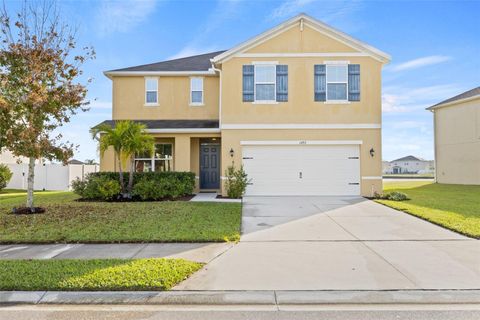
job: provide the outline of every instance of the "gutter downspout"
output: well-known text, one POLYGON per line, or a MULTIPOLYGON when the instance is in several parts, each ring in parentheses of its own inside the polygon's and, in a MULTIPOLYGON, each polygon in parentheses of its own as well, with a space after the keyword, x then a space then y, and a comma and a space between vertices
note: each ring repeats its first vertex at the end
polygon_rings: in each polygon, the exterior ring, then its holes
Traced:
POLYGON ((211 65, 211 69, 214 71, 219 73, 219 128, 221 131, 222 123, 222 70, 215 67, 213 60, 214 59, 210 59, 211 65))

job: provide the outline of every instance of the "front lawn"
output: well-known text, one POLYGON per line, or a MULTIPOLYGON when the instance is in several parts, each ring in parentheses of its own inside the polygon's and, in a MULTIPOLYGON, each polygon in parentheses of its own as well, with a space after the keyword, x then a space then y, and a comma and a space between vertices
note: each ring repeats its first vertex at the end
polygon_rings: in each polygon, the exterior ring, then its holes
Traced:
POLYGON ((79 197, 70 192, 35 192, 35 204, 46 208, 47 212, 43 214, 27 215, 14 215, 10 213, 14 206, 23 206, 25 202, 25 192, 7 192, 0 193, 0 243, 32 243, 77 242, 87 243, 98 242, 188 242, 233 241, 238 240, 240 235, 241 209, 241 203, 217 203, 176 201, 166 202, 125 202, 121 203, 97 202, 83 202, 75 201, 79 197))
POLYGON ((455 185, 435 184, 430 182, 418 181, 384 182, 384 192, 399 191, 407 194, 411 200, 400 202, 385 200, 375 200, 378 202, 440 225, 444 227, 471 237, 480 238, 480 186, 455 185))
POLYGON ((201 268, 202 264, 181 259, 138 259, 132 260, 114 259, 96 260, 0 260, 0 290, 26 290, 30 291, 39 290, 66 291, 103 291, 168 290, 178 283, 184 280, 190 275, 201 268))

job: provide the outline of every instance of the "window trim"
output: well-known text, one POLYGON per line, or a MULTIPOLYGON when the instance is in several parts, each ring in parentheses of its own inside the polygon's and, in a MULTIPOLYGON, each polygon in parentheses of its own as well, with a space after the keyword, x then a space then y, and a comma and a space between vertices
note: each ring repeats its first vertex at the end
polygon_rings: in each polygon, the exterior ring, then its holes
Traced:
POLYGON ((325 66, 325 71, 326 99, 324 103, 327 104, 349 104, 350 102, 348 99, 348 90, 349 86, 348 67, 349 61, 326 61, 324 62, 325 66), (328 79, 328 72, 329 66, 344 66, 346 70, 346 81, 344 82, 333 81, 329 82, 328 79), (346 86, 346 99, 329 99, 328 94, 328 85, 329 83, 334 84, 345 84, 346 86))
POLYGON ((189 106, 204 106, 204 91, 205 93, 204 86, 204 77, 190 77, 190 97, 189 106), (192 90, 192 81, 195 79, 201 79, 202 86, 202 90, 201 91, 197 90, 194 91, 197 92, 201 92, 202 94, 201 98, 202 96, 201 102, 193 102, 193 94, 194 90, 192 90))
POLYGON ((269 61, 265 61, 261 62, 255 62, 253 63, 254 67, 254 100, 251 104, 279 104, 276 100, 276 88, 277 84, 276 73, 276 68, 277 62, 269 61), (274 99, 272 100, 257 100, 257 92, 256 88, 257 84, 273 84, 274 86, 274 99), (272 67, 274 71, 274 79, 273 83, 271 82, 257 82, 257 67, 260 67, 272 67))
POLYGON ((138 157, 137 159, 136 155, 134 159, 135 165, 135 172, 137 172, 136 169, 136 161, 145 161, 149 160, 151 164, 152 172, 155 172, 155 161, 158 160, 171 160, 172 162, 172 172, 173 170, 174 150, 174 148, 173 143, 165 142, 161 142, 159 143, 155 143, 155 148, 157 144, 158 145, 170 145, 171 147, 172 153, 171 158, 155 158, 155 154, 152 155, 152 157, 146 158, 142 157, 138 157))
POLYGON ((144 106, 152 107, 159 106, 159 77, 145 77, 145 93, 144 106), (155 80, 157 85, 156 84, 156 89, 155 91, 151 90, 147 90, 147 84, 148 80, 155 80), (156 102, 147 102, 147 93, 150 92, 156 92, 156 102))

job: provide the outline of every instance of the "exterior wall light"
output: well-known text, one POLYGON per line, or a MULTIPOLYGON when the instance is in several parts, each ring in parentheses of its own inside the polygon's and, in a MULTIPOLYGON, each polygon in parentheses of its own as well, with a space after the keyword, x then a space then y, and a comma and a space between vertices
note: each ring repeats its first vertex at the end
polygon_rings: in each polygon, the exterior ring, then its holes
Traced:
POLYGON ((230 155, 233 159, 234 155, 234 151, 232 147, 229 152, 230 155))
POLYGON ((375 151, 372 147, 369 152, 372 158, 373 156, 374 158, 375 152, 375 151))

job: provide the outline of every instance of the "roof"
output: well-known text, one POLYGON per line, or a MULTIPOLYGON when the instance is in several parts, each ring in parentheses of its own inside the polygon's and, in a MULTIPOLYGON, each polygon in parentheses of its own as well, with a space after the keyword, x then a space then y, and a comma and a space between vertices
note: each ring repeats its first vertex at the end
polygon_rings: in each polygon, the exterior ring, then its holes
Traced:
MULTIPOLYGON (((167 132, 190 131, 219 130, 219 120, 132 120, 135 122, 140 123, 145 125, 147 129, 147 132, 167 132)), ((102 124, 106 124, 114 127, 116 122, 121 121, 122 120, 106 120, 99 124, 94 127, 97 127, 102 124)))
POLYGON ((233 48, 214 57, 212 61, 218 63, 228 59, 230 57, 235 54, 243 52, 255 46, 257 43, 262 42, 274 36, 287 30, 291 27, 297 24, 301 26, 304 24, 334 39, 343 43, 384 63, 388 63, 391 59, 390 55, 387 54, 336 29, 304 13, 302 13, 294 17, 269 30, 238 45, 233 48))
POLYGON ((81 161, 76 159, 72 159, 70 160, 66 163, 71 164, 78 164, 80 165, 85 163, 81 161))
POLYGON ((407 156, 394 160, 390 161, 392 162, 401 161, 427 161, 427 160, 410 155, 408 156, 407 156))
POLYGON ((187 71, 207 71, 211 68, 211 64, 210 59, 224 52, 225 51, 218 51, 192 56, 176 59, 130 67, 125 68, 106 71, 105 74, 117 72, 158 72, 187 71))
POLYGON ((322 22, 302 13, 269 30, 238 45, 228 50, 219 51, 181 58, 136 66, 106 71, 104 74, 108 76, 113 75, 127 75, 165 73, 174 75, 185 74, 216 74, 211 68, 212 62, 219 63, 225 60, 236 54, 247 50, 259 43, 285 31, 297 24, 302 25, 304 24, 330 37, 339 41, 368 56, 370 56, 384 63, 388 63, 392 57, 387 54, 340 31, 322 22))
POLYGON ((431 110, 436 108, 439 107, 445 106, 457 103, 474 99, 478 97, 480 98, 480 86, 464 92, 460 94, 445 100, 430 107, 426 110, 431 110))

